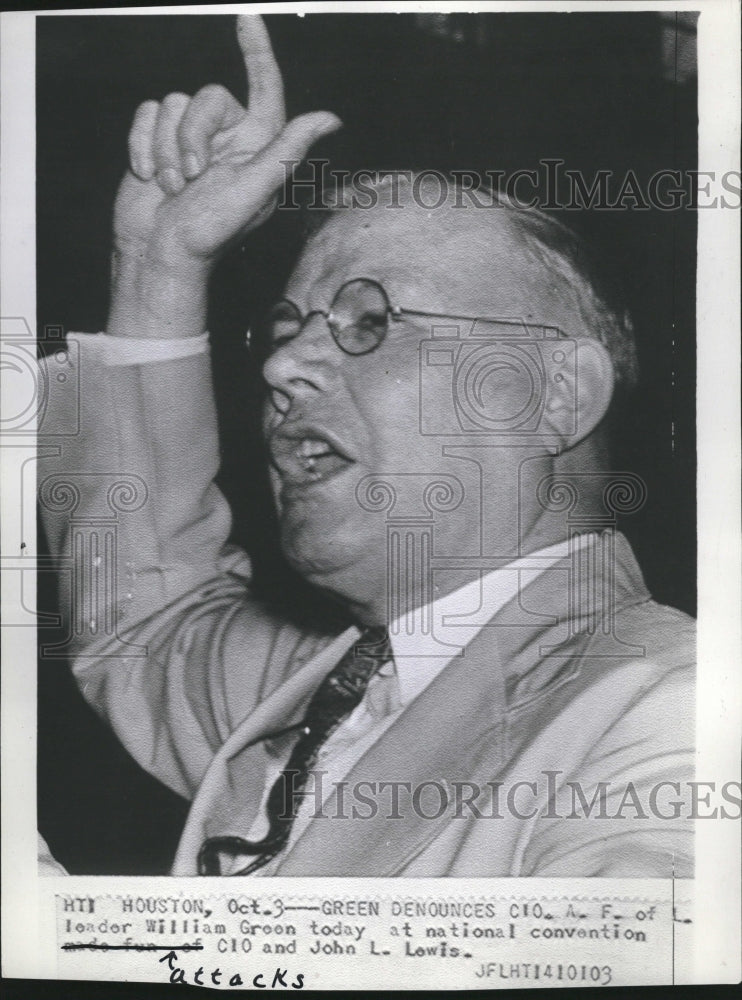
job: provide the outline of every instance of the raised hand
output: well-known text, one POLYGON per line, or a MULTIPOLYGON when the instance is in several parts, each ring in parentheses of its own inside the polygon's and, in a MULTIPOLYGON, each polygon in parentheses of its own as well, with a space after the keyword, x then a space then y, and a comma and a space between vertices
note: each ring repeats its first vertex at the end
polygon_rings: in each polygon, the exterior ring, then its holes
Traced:
POLYGON ((237 35, 247 71, 249 99, 246 109, 222 85, 207 85, 193 97, 172 92, 162 102, 146 101, 136 111, 129 138, 130 165, 117 196, 114 220, 114 245, 120 268, 136 261, 188 281, 195 275, 207 274, 213 262, 228 244, 266 219, 272 210, 275 193, 285 179, 286 169, 281 161, 302 159, 315 141, 339 128, 341 122, 329 111, 301 115, 286 124, 282 80, 264 23, 258 15, 242 15, 237 18, 237 35))

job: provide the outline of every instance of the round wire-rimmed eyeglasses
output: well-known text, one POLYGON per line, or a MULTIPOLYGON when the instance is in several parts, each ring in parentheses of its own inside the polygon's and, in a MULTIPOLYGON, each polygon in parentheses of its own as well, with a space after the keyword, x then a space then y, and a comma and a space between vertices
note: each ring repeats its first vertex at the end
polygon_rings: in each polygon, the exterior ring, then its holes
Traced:
MULTIPOLYGON (((351 356, 361 356, 371 353, 383 343, 391 323, 401 321, 405 315, 499 325, 520 329, 520 336, 532 328, 543 332, 543 326, 509 318, 494 318, 418 310, 392 304, 384 287, 376 280, 363 277, 348 280, 337 290, 328 311, 316 309, 304 315, 295 303, 285 297, 273 305, 264 321, 263 349, 267 358, 297 337, 311 318, 316 315, 324 316, 334 341, 342 352, 351 356)), ((552 336, 565 336, 558 328, 549 327, 552 336)), ((250 346, 250 333, 246 339, 250 346)))

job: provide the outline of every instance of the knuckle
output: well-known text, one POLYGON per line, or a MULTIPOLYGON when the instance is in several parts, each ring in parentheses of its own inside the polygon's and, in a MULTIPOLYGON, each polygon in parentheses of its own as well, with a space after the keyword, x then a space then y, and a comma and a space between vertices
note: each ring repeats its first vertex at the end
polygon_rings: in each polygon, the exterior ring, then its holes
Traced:
POLYGON ((194 100, 201 102, 208 102, 223 101, 232 97, 227 88, 220 84, 216 83, 210 83, 201 88, 195 96, 194 100))
POLYGON ((148 100, 141 103, 136 110, 132 122, 132 130, 138 128, 142 127, 147 123, 155 120, 160 107, 159 102, 152 100, 148 100))
POLYGON ((183 116, 179 124, 177 130, 177 139, 181 146, 189 148, 199 144, 203 140, 202 133, 198 120, 192 117, 183 116))
POLYGON ((223 110, 233 99, 231 94, 224 86, 214 83, 202 87, 190 102, 178 125, 177 133, 179 142, 184 146, 203 145, 211 133, 215 130, 223 110))
POLYGON ((175 111, 185 106, 191 100, 186 94, 179 92, 171 92, 162 100, 162 108, 167 111, 175 111))
POLYGON ((176 164, 178 160, 178 152, 172 136, 166 132, 160 132, 155 135, 152 150, 155 161, 159 168, 176 164))

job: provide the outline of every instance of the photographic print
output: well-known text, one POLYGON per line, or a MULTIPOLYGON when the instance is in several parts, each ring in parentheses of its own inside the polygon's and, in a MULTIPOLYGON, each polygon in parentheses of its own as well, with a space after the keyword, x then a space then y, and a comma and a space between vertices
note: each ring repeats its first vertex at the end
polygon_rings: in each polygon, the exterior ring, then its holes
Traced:
POLYGON ((1 443, 19 527, 3 550, 12 608, 2 633, 36 638, 38 681, 26 705, 36 744, 32 799, 47 976, 200 984, 222 988, 561 987, 699 981, 698 888, 739 863, 705 850, 706 836, 730 846, 742 798, 731 750, 737 716, 719 717, 718 695, 739 696, 725 659, 739 635, 703 581, 733 597, 739 581, 722 582, 739 547, 732 472, 739 438, 722 439, 727 466, 706 434, 736 411, 733 257, 721 251, 738 220, 741 185, 728 109, 721 153, 705 157, 704 45, 739 14, 719 2, 698 9, 489 5, 474 13, 420 8, 205 12, 205 8, 3 17, 31 43, 35 124, 25 205, 35 220, 34 283, 2 305, 4 372, 15 388, 1 443), (712 355, 730 381, 717 389, 704 358, 712 355), (716 728, 718 756, 703 756, 716 728))

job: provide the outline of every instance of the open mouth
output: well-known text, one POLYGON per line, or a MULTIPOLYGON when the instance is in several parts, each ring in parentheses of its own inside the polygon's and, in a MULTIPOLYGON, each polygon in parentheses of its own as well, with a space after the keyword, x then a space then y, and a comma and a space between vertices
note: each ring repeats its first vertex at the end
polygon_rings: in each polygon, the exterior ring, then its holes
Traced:
POLYGON ((301 427, 289 428, 283 425, 270 438, 270 451, 273 463, 278 470, 284 484, 291 486, 308 486, 328 480, 353 464, 353 460, 344 452, 338 442, 331 436, 315 428, 301 427))

